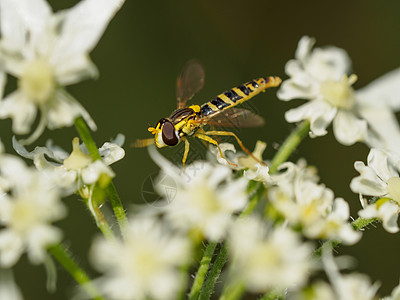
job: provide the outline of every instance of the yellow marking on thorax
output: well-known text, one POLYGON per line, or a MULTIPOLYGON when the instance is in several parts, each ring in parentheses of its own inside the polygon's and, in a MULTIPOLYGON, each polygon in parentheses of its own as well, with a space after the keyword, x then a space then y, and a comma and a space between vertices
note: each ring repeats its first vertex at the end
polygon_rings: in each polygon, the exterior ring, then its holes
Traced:
POLYGON ((200 112, 201 107, 198 105, 192 105, 188 107, 190 108, 196 113, 200 112))

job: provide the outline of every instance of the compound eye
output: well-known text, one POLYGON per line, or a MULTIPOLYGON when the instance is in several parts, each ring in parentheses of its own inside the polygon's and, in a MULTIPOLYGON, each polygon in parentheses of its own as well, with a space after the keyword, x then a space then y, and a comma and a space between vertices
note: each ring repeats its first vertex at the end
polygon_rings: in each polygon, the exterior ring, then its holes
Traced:
POLYGON ((170 121, 166 120, 162 128, 162 138, 165 144, 169 146, 173 146, 177 144, 179 142, 179 138, 176 133, 175 127, 174 126, 170 121))

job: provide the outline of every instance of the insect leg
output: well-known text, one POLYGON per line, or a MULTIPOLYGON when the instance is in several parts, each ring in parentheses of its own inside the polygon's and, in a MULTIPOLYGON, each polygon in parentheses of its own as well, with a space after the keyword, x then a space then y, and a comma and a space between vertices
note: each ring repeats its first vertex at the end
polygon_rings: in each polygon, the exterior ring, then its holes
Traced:
POLYGON ((202 133, 206 135, 227 136, 233 136, 236 140, 239 145, 245 153, 246 153, 258 162, 262 164, 263 165, 265 165, 265 163, 257 158, 246 148, 242 142, 237 136, 235 133, 227 131, 209 131, 202 133))
POLYGON ((185 167, 185 162, 186 162, 189 151, 189 147, 190 145, 188 140, 186 139, 188 138, 184 138, 185 145, 185 149, 182 161, 183 167, 185 167))
POLYGON ((237 165, 230 162, 225 158, 219 145, 218 142, 213 139, 205 134, 196 132, 194 136, 200 139, 207 141, 209 143, 216 145, 222 158, 226 160, 228 164, 233 166, 237 167, 237 165))
POLYGON ((134 142, 132 142, 130 146, 136 148, 141 148, 146 147, 152 144, 154 144, 155 141, 154 138, 150 138, 146 139, 139 139, 134 142))

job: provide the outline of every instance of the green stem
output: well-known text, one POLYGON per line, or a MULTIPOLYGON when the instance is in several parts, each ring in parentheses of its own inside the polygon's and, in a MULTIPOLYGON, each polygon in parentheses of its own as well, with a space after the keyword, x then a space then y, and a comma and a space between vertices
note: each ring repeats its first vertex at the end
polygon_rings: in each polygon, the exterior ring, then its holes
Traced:
POLYGON ((210 271, 203 287, 200 292, 199 300, 209 300, 212 293, 217 280, 219 278, 221 271, 227 260, 228 253, 227 249, 226 244, 222 244, 220 251, 210 271))
POLYGON ((114 234, 96 202, 93 198, 93 189, 96 187, 92 187, 90 191, 89 192, 89 198, 85 200, 86 205, 89 210, 91 213, 95 221, 97 226, 100 230, 106 239, 110 240, 115 239, 115 235, 114 234))
POLYGON ((95 286, 91 282, 89 277, 75 262, 67 251, 65 247, 60 244, 49 246, 48 250, 51 254, 70 274, 76 281, 88 294, 92 299, 99 300, 104 300, 104 299, 97 290, 95 286))
POLYGON ((210 242, 207 246, 205 250, 202 258, 192 286, 191 289, 189 296, 189 300, 193 300, 198 299, 199 294, 202 287, 213 256, 217 243, 215 242, 210 242))
POLYGON ((310 130, 310 122, 307 120, 305 120, 288 136, 275 155, 271 163, 269 170, 270 174, 276 173, 277 169, 279 165, 286 161, 300 143, 308 134, 310 130))
MULTIPOLYGON (((124 235, 126 226, 128 222, 121 200, 116 189, 114 185, 111 180, 111 183, 107 186, 105 190, 110 200, 115 215, 121 230, 122 235, 124 235)), ((83 119, 80 117, 75 120, 75 126, 82 140, 85 144, 89 152, 89 153, 93 160, 97 160, 101 159, 98 149, 83 119)))
POLYGON ((365 219, 360 217, 358 218, 352 222, 352 225, 355 230, 360 230, 367 226, 376 221, 376 219, 375 218, 369 219, 365 219))
POLYGON ((272 291, 263 295, 260 299, 261 300, 283 300, 285 299, 283 295, 285 293, 274 290, 275 291, 272 291))
POLYGON ((112 181, 111 181, 109 185, 107 186, 105 190, 108 196, 109 196, 110 202, 113 208, 114 213, 119 224, 121 231, 121 232, 124 236, 128 223, 128 222, 125 211, 117 191, 112 181))
POLYGON ((90 132, 85 122, 82 118, 83 117, 78 117, 75 121, 75 126, 82 140, 86 146, 89 152, 89 154, 94 161, 97 160, 101 160, 101 157, 98 151, 97 145, 96 144, 92 137, 90 132))
POLYGON ((240 299, 243 294, 245 291, 245 287, 243 283, 238 282, 236 283, 233 282, 227 286, 224 290, 219 300, 235 300, 240 299))
POLYGON ((240 217, 244 217, 252 213, 257 205, 259 201, 259 200, 266 190, 265 185, 261 182, 257 182, 253 187, 252 189, 248 191, 249 195, 251 192, 252 194, 250 197, 249 202, 245 209, 241 212, 240 217))

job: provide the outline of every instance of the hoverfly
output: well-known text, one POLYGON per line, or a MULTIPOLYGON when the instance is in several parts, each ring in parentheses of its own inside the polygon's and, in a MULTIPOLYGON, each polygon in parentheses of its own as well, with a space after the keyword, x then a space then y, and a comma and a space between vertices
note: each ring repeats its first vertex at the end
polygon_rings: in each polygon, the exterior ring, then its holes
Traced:
MULTIPOLYGON (((243 151, 257 160, 253 155, 243 144, 234 132, 226 131, 221 131, 217 130, 205 131, 203 127, 206 125, 219 125, 225 127, 254 127, 263 125, 264 121, 262 117, 246 109, 235 107, 270 87, 277 87, 282 82, 279 77, 272 76, 259 78, 228 90, 202 105, 193 105, 186 107, 186 103, 203 87, 204 83, 205 73, 201 64, 195 60, 187 62, 177 80, 177 109, 167 118, 163 118, 159 120, 155 127, 149 127, 148 131, 154 135, 154 138, 138 140, 132 145, 135 147, 144 147, 149 145, 155 143, 158 148, 169 146, 174 146, 183 141, 185 142, 185 149, 182 161, 184 167, 189 151, 189 142, 187 137, 192 136, 196 137, 217 147, 222 158, 226 159, 223 154, 217 141, 210 136, 233 136, 243 151)), ((234 165, 228 161, 229 164, 234 165)))

